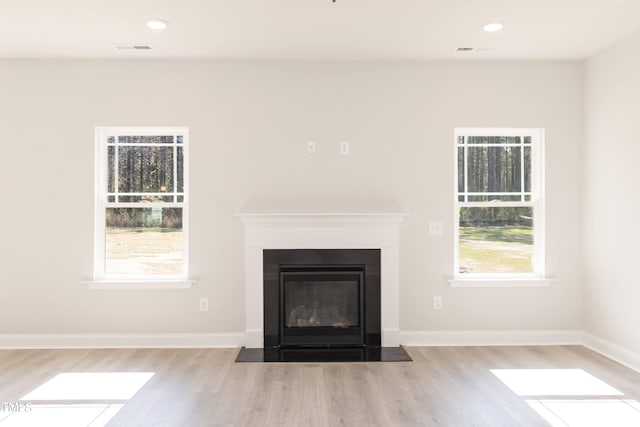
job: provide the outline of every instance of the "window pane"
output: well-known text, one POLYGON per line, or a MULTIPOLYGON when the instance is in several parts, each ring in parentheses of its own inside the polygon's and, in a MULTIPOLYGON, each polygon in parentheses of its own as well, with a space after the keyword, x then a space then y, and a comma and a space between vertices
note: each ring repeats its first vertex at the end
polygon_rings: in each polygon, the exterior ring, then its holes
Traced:
POLYGON ((183 147, 177 147, 177 192, 184 192, 184 151, 183 147))
POLYGON ((135 146, 119 146, 118 173, 119 177, 118 182, 118 188, 121 193, 136 192, 140 193, 147 192, 173 192, 173 147, 135 146))
POLYGON ((524 192, 531 192, 531 148, 529 145, 524 148, 524 162, 525 166, 524 173, 524 192))
POLYGON ((115 146, 109 146, 108 149, 108 187, 107 192, 111 193, 115 192, 115 146))
POLYGON ((126 136, 118 136, 118 144, 157 144, 161 143, 166 144, 172 144, 175 138, 171 135, 153 136, 140 136, 128 135, 126 136))
POLYGON ((471 146, 467 148, 467 169, 468 191, 473 192, 491 193, 496 192, 521 192, 521 148, 508 146, 504 147, 475 147, 471 146))
POLYGON ((459 261, 460 273, 533 273, 533 255, 534 251, 533 230, 533 207, 498 207, 482 208, 474 207, 472 208, 460 208, 459 249, 459 261))
POLYGON ((468 191, 471 192, 486 192, 487 170, 487 164, 486 160, 487 154, 487 147, 468 147, 467 151, 468 155, 467 162, 467 169, 468 191))
POLYGON ((521 137, 517 136, 470 136, 466 139, 468 144, 521 144, 521 137))
POLYGON ((119 275, 179 275, 183 269, 183 256, 182 208, 157 208, 106 208, 106 248, 105 273, 119 275))
POLYGON ((165 196, 155 195, 133 196, 119 195, 118 202, 124 203, 129 202, 174 202, 174 195, 169 195, 165 196))
POLYGON ((492 201, 515 202, 519 202, 523 201, 521 194, 515 195, 469 195, 467 202, 482 202, 492 201))
POLYGON ((465 180, 464 171, 464 148, 460 147, 458 149, 458 192, 464 192, 464 178, 465 180))

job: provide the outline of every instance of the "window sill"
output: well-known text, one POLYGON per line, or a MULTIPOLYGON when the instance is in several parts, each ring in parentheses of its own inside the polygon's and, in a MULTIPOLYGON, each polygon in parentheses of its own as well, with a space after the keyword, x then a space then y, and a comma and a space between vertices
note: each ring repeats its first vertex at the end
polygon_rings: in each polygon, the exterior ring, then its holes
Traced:
POLYGON ((124 290, 159 289, 191 289, 196 282, 195 280, 182 280, 160 281, 149 280, 133 281, 117 281, 101 280, 99 281, 87 281, 83 283, 90 289, 101 290, 124 290))
POLYGON ((541 288, 550 287, 555 280, 554 278, 456 278, 446 277, 445 280, 451 288, 541 288))

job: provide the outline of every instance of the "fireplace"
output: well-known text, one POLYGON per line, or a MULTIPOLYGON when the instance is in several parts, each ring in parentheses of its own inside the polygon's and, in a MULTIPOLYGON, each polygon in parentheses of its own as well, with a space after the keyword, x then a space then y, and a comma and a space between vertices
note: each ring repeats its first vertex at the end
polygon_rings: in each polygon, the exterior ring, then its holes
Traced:
POLYGON ((402 347, 399 326, 399 227, 405 215, 395 202, 382 200, 251 200, 238 215, 245 228, 245 345, 236 358, 236 362, 318 362, 341 361, 410 361, 410 357, 402 347), (342 294, 326 299, 320 297, 326 291, 336 291, 342 294))
POLYGON ((294 249, 290 250, 263 250, 264 298, 264 348, 320 348, 381 346, 380 261, 380 249, 294 249))
MULTIPOLYGON (((249 200, 237 215, 245 229, 245 345, 247 349, 263 349, 279 345, 279 326, 265 323, 269 316, 265 309, 271 310, 278 302, 279 294, 270 294, 265 302, 265 286, 264 253, 276 250, 331 250, 344 249, 375 250, 379 252, 379 274, 378 278, 379 306, 375 311, 365 307, 365 342, 374 342, 377 334, 383 348, 395 348, 402 343, 399 328, 399 228, 406 215, 396 201, 380 199, 372 200, 351 198, 347 200, 337 199, 295 199, 249 200), (377 321, 370 320, 369 316, 375 312, 380 313, 377 321), (366 330, 377 322, 379 330, 372 332, 366 330), (273 336, 278 340, 273 344, 273 336)), ((279 287, 279 268, 267 265, 266 272, 275 285, 279 287)), ((371 281, 368 268, 365 272, 365 290, 370 288, 371 281)), ((277 264, 299 265, 300 262, 285 261, 277 264)), ((312 261, 307 264, 316 265, 320 262, 312 261)), ((346 262, 352 265, 361 262, 346 262)))

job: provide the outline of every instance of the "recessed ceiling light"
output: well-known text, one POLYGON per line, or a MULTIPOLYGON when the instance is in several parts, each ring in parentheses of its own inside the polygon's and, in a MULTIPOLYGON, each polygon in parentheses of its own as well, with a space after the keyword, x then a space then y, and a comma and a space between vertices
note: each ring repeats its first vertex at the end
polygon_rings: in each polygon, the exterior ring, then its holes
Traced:
POLYGON ((492 22, 494 23, 485 24, 487 25, 483 26, 483 30, 487 32, 496 32, 502 30, 504 26, 502 23, 496 22, 492 22))
POLYGON ((156 30, 163 30, 167 28, 169 23, 167 21, 160 19, 154 19, 150 20, 146 23, 147 27, 156 30))

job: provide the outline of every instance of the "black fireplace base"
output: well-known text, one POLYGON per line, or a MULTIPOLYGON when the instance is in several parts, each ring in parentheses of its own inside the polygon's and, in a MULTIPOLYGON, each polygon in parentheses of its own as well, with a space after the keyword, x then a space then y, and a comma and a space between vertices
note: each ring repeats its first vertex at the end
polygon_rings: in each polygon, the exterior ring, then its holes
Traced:
POLYGON ((368 347, 350 348, 271 348, 266 349, 262 348, 249 348, 242 347, 235 361, 237 363, 288 362, 296 362, 301 363, 308 362, 312 363, 335 362, 411 362, 412 359, 403 347, 382 347, 366 346, 368 347))

